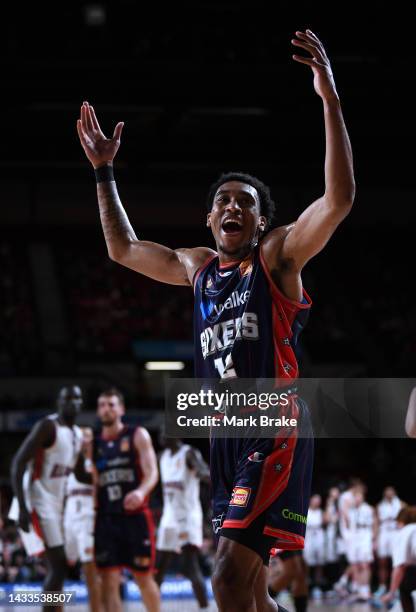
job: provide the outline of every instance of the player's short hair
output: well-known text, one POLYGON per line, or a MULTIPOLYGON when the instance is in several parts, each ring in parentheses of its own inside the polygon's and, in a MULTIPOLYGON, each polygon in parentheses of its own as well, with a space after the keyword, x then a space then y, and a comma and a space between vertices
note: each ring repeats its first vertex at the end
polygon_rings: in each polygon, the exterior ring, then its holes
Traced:
POLYGON ((101 392, 98 397, 107 397, 116 396, 121 404, 125 406, 125 401, 124 396, 120 390, 115 387, 109 387, 101 392))
POLYGON ((396 519, 399 522, 405 525, 412 523, 416 523, 416 506, 404 506, 399 512, 396 519))
POLYGON ((221 185, 228 182, 236 181, 248 184, 255 188, 259 196, 260 204, 260 209, 261 215, 265 217, 267 221, 265 233, 273 227, 274 217, 276 209, 276 205, 271 196, 269 187, 255 177, 249 174, 241 172, 227 172, 229 173, 224 173, 210 186, 207 198, 207 208, 209 213, 212 209, 215 194, 221 185))

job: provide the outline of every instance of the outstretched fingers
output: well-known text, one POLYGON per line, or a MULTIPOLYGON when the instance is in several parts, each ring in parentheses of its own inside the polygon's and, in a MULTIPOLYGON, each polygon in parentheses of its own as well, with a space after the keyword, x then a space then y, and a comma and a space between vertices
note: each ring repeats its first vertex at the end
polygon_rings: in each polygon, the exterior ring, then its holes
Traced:
POLYGON ((121 135, 124 124, 123 122, 118 122, 114 130, 113 137, 114 140, 120 140, 121 135))

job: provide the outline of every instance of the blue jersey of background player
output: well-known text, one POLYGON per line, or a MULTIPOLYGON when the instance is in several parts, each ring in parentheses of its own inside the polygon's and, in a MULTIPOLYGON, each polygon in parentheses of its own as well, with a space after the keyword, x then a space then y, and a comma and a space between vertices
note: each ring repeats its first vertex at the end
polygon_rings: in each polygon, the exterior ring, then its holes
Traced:
MULTIPOLYGON (((285 361, 292 369, 289 379, 298 371, 292 351, 298 324, 302 324, 302 312, 308 305, 308 298, 303 293, 301 272, 306 262, 322 250, 337 227, 351 209, 355 192, 351 149, 329 60, 322 44, 312 31, 298 32, 291 43, 307 52, 309 56, 293 55, 294 61, 308 65, 312 69, 314 89, 322 100, 326 135, 325 192, 307 208, 294 223, 270 230, 274 207, 267 188, 262 182, 248 175, 238 174, 225 175, 214 185, 210 193, 207 223, 216 242, 216 251, 205 247, 174 250, 153 242, 139 240, 129 222, 119 197, 111 165, 119 147, 123 123, 117 123, 112 139, 104 137, 93 108, 86 102, 82 105, 77 127, 81 144, 96 173, 100 215, 109 255, 115 261, 156 280, 174 285, 199 286, 211 269, 220 272, 219 266, 230 265, 230 270, 249 262, 268 283, 268 298, 263 309, 257 312, 262 326, 267 317, 281 307, 290 329, 273 353, 267 350, 265 368, 271 367, 268 359, 284 377, 285 361), (288 313, 291 306, 296 312, 288 313)), ((253 494, 246 489, 230 491, 230 481, 238 482, 239 472, 231 473, 229 461, 213 486, 214 499, 224 499, 231 492, 225 517, 219 517, 218 524, 225 518, 220 535, 213 578, 213 588, 219 610, 230 612, 275 610, 277 605, 268 598, 264 558, 270 542, 267 538, 281 539, 284 529, 275 523, 276 514, 274 506, 270 533, 261 522, 269 510, 241 515, 254 504, 259 486, 253 494), (261 548, 255 547, 252 538, 238 540, 254 528, 260 529, 261 548), (228 492, 216 490, 216 486, 228 488, 228 492), (247 521, 247 516, 251 522, 242 526, 239 520, 247 521)), ((302 458, 296 459, 296 438, 281 441, 281 460, 274 465, 280 494, 290 490, 290 500, 302 495, 302 489, 295 486, 299 479, 294 467, 302 464, 302 458), (285 463, 293 461, 291 469, 285 468, 285 463)), ((226 327, 226 338, 232 337, 236 348, 250 342, 248 314, 245 320, 247 336, 241 337, 231 323, 226 327)), ((259 465, 263 462, 262 451, 256 451, 247 457, 238 447, 235 454, 236 470, 243 464, 241 458, 259 465)), ((294 525, 287 532, 287 544, 301 546, 301 538, 294 525)), ((312 152, 311 142, 298 136, 298 147, 312 152)), ((230 79, 230 90, 241 87, 241 79, 230 79)), ((280 516, 287 518, 298 513, 284 507, 280 516)), ((256 88, 259 84, 245 77, 245 86, 256 88)), ((224 361, 215 370, 231 368, 231 363, 224 361)), ((227 148, 227 134, 223 134, 223 148, 227 148)), ((266 338, 262 337, 259 347, 263 348, 266 338)), ((262 491, 261 499, 267 498, 267 491, 262 491)), ((219 277, 215 290, 221 290, 219 277)), ((257 299, 255 289, 251 299, 257 299)), ((272 338, 280 338, 280 332, 272 338)))

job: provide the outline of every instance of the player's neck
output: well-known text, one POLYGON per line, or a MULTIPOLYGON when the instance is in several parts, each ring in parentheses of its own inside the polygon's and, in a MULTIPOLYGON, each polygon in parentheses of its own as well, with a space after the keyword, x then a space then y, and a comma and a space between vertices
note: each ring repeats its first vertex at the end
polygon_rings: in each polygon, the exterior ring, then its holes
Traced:
POLYGON ((232 265, 234 263, 239 263, 248 257, 252 252, 254 247, 251 245, 247 245, 232 253, 228 252, 224 252, 218 245, 217 249, 220 266, 232 265))
POLYGON ((111 425, 103 425, 102 432, 103 439, 104 438, 111 438, 115 437, 124 429, 124 425, 121 421, 117 421, 111 425))

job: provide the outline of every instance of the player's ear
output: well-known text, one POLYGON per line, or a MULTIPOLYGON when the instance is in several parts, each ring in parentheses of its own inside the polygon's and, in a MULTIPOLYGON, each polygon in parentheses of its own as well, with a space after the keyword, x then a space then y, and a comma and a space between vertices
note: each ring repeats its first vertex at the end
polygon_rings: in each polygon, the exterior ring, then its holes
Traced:
POLYGON ((263 232, 266 230, 267 226, 267 220, 265 216, 260 216, 259 218, 258 227, 261 232, 263 232))
POLYGON ((211 213, 208 213, 207 216, 207 227, 211 227, 211 213))

